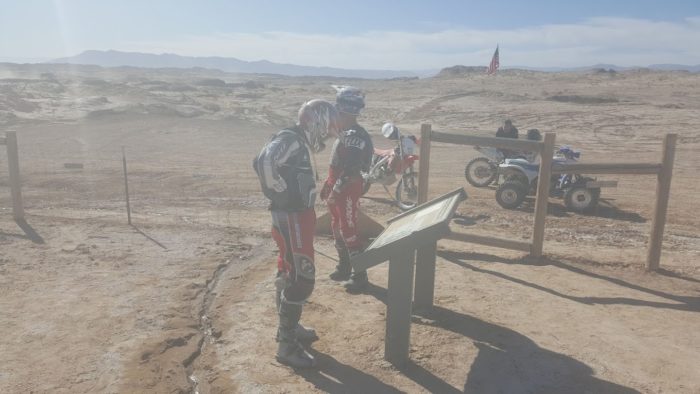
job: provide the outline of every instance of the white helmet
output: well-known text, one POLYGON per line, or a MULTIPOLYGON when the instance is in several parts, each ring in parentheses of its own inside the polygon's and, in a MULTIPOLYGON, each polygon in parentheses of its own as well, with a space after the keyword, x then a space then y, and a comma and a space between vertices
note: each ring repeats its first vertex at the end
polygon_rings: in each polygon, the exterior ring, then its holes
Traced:
POLYGON ((365 94, 358 88, 350 86, 341 86, 331 85, 337 90, 336 99, 336 107, 338 111, 357 116, 365 106, 365 94))
POLYGON ((323 149, 323 140, 327 138, 329 133, 336 133, 338 121, 338 112, 334 106, 330 102, 320 99, 313 99, 303 104, 299 110, 298 115, 298 123, 305 132, 308 142, 312 149, 317 152, 323 149))
POLYGON ((400 134, 399 130, 393 123, 389 122, 388 122, 383 125, 383 126, 381 130, 383 136, 388 139, 392 140, 396 140, 399 138, 399 134, 400 134))

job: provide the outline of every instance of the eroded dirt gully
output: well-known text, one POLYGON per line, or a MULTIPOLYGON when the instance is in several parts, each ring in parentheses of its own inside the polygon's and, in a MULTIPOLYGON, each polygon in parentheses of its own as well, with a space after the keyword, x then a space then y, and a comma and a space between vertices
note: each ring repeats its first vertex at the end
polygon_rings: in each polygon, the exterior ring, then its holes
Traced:
POLYGON ((231 280, 239 277, 241 272, 261 259, 262 241, 255 237, 246 237, 245 242, 229 240, 225 248, 228 252, 222 262, 212 268, 208 277, 201 283, 188 285, 189 290, 182 300, 189 312, 187 320, 180 322, 177 330, 168 335, 143 344, 136 359, 127 363, 125 384, 120 388, 120 392, 152 392, 209 393, 208 381, 202 376, 206 369, 199 370, 199 359, 207 347, 221 336, 221 330, 210 317, 212 304, 217 296, 219 283, 223 280, 231 280))
POLYGON ((201 304, 198 312, 199 322, 199 328, 197 348, 183 363, 191 386, 191 393, 196 394, 210 392, 209 380, 203 379, 202 373, 206 379, 211 366, 200 366, 198 359, 206 349, 207 346, 213 344, 222 334, 221 329, 217 327, 211 316, 211 309, 218 294, 218 286, 221 280, 234 280, 239 279, 241 275, 247 268, 265 258, 270 254, 265 252, 260 243, 252 244, 241 244, 241 249, 244 253, 238 256, 236 261, 230 258, 218 266, 206 283, 205 291, 201 296, 201 304))
MULTIPOLYGON (((122 215, 107 211, 35 209, 27 217, 28 228, 21 228, 6 216, 0 217, 0 334, 0 351, 3 359, 0 370, 0 392, 14 393, 27 392, 194 392, 197 388, 188 377, 208 337, 216 334, 216 328, 208 323, 207 312, 221 275, 226 272, 235 273, 256 261, 260 242, 257 234, 226 226, 189 224, 176 217, 154 217, 147 223, 128 227, 122 215)), ((142 213, 135 216, 135 223, 146 223, 142 213)))

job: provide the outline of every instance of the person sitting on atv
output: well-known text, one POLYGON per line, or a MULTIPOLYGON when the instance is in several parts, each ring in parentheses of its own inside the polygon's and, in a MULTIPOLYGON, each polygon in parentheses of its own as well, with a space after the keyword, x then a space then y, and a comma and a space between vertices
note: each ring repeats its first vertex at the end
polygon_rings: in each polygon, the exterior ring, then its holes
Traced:
POLYGON ((499 127, 496 133, 496 137, 518 139, 518 129, 513 125, 511 120, 507 119, 504 124, 504 126, 499 127))
MULTIPOLYGON (((526 139, 533 141, 542 141, 542 135, 538 129, 530 129, 527 133, 526 139)), ((523 152, 523 156, 528 162, 535 163, 539 157, 539 152, 534 151, 529 151, 527 152, 523 152)))
MULTIPOLYGON (((518 139, 518 132, 517 128, 513 125, 511 120, 507 119, 504 124, 504 126, 499 127, 496 133, 496 137, 505 138, 509 138, 518 139)), ((508 149, 503 149, 499 149, 506 158, 513 157, 519 153, 508 149)))

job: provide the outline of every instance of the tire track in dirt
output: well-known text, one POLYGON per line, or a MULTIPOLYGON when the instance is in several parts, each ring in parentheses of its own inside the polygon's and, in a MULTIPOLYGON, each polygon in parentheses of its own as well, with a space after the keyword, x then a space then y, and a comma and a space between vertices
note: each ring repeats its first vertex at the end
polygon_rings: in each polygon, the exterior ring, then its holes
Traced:
POLYGON ((442 103, 453 100, 469 96, 478 95, 482 93, 479 91, 471 91, 467 92, 447 95, 438 97, 428 101, 421 105, 408 111, 406 111, 405 116, 400 120, 406 121, 410 120, 419 119, 425 115, 433 113, 435 109, 442 103))

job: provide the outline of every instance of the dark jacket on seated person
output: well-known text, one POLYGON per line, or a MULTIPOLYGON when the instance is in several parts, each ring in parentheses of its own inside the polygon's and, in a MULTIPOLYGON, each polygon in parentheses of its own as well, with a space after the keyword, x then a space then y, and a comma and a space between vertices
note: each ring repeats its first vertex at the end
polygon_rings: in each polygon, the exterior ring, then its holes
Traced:
POLYGON ((496 137, 517 139, 518 137, 518 131, 516 127, 511 125, 510 127, 506 126, 505 128, 502 126, 498 128, 496 135, 496 137))

